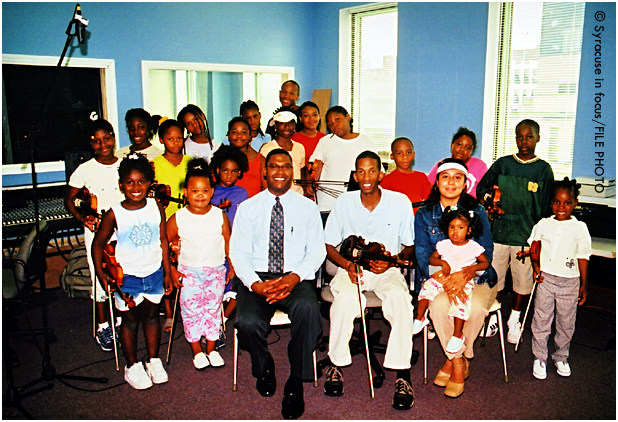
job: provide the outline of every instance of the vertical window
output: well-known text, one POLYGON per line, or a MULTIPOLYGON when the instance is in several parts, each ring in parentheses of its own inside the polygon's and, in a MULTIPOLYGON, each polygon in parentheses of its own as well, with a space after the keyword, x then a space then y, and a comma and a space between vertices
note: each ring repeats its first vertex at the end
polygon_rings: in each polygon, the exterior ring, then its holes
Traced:
POLYGON ((347 22, 342 21, 342 25, 349 33, 343 37, 348 41, 349 59, 348 63, 341 62, 346 69, 340 69, 340 72, 347 72, 348 83, 340 84, 341 89, 349 90, 348 93, 340 94, 341 105, 346 106, 346 101, 349 97, 349 110, 353 120, 354 131, 368 135, 374 142, 383 159, 389 159, 390 145, 395 135, 397 50, 398 14, 396 5, 380 3, 358 8, 345 9, 345 18, 347 22))
POLYGON ((293 78, 293 68, 287 67, 231 65, 219 64, 163 62, 142 61, 142 79, 144 98, 144 107, 152 114, 157 114, 175 118, 180 110, 188 104, 195 104, 205 112, 213 139, 220 141, 226 137, 228 123, 231 118, 238 115, 240 105, 243 101, 251 99, 259 105, 262 116, 262 128, 264 129, 274 110, 280 106, 279 92, 282 82, 293 78))
POLYGON ((484 139, 494 139, 490 148, 483 147, 483 159, 492 163, 499 157, 517 152, 515 141, 515 127, 519 121, 528 118, 537 121, 541 128, 541 140, 536 149, 536 154, 550 163, 557 179, 571 176, 583 26, 585 3, 538 3, 518 2, 514 3, 490 4, 490 15, 493 7, 500 17, 493 22, 490 16, 490 25, 496 25, 496 42, 494 47, 488 41, 488 66, 493 65, 493 70, 488 67, 486 86, 494 99, 485 102, 484 139), (491 54, 496 56, 492 61, 491 54))

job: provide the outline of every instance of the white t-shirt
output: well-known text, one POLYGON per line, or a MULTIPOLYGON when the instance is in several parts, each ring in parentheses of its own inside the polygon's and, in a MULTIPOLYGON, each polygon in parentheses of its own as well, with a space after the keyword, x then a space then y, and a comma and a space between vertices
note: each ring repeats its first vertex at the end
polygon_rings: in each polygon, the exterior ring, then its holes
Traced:
POLYGON ((589 259, 592 252, 591 245, 591 238, 585 223, 579 221, 572 215, 570 220, 559 221, 552 217, 541 219, 533 228, 528 240, 529 244, 537 240, 541 241, 540 267, 542 271, 556 276, 568 278, 579 277, 580 275, 577 259, 589 259))
MULTIPOLYGON (((154 143, 149 147, 144 149, 137 152, 146 156, 149 161, 153 161, 153 160, 164 152, 162 147, 157 147, 154 143)), ((115 155, 121 159, 122 159, 127 155, 131 153, 130 146, 126 146, 121 148, 116 151, 115 155)))
POLYGON ((107 165, 99 163, 94 157, 78 166, 70 177, 68 185, 75 188, 80 189, 86 187, 91 193, 97 197, 97 211, 108 210, 111 206, 119 203, 124 200, 124 195, 119 188, 119 178, 118 169, 121 159, 118 159, 115 163, 107 165))
POLYGON ((162 254, 160 233, 161 215, 155 199, 147 197, 145 207, 135 210, 127 210, 119 204, 112 207, 117 227, 115 232, 117 237, 116 258, 123 270, 124 274, 133 275, 139 277, 145 277, 157 271, 162 264, 162 254))
POLYGON ((185 150, 185 154, 193 158, 203 158, 209 163, 215 151, 219 148, 221 144, 213 139, 212 142, 212 149, 209 143, 197 143, 190 138, 192 137, 187 137, 184 146, 185 150))
POLYGON ((476 263, 476 258, 486 251, 482 246, 475 241, 470 239, 465 245, 454 245, 450 239, 444 239, 436 243, 436 251, 441 255, 441 259, 445 260, 449 265, 451 269, 451 274, 462 270, 462 268, 472 265, 476 263))
POLYGON ((186 265, 190 267, 216 267, 224 264, 225 260, 225 244, 222 232, 223 228, 223 212, 219 207, 211 206, 210 210, 205 214, 193 214, 186 208, 182 208, 175 213, 180 241, 180 245, 179 264, 186 265))
MULTIPOLYGON (((301 179, 301 170, 305 165, 305 149, 303 145, 297 142, 292 141, 292 150, 288 151, 292 159, 293 167, 293 175, 294 179, 301 179)), ((272 140, 262 146, 259 152, 265 157, 267 156, 269 152, 280 147, 276 140, 272 140)), ((303 195, 303 188, 299 185, 293 183, 291 189, 303 195)))
MULTIPOLYGON (((348 182, 350 178, 350 173, 355 170, 355 161, 357 156, 362 152, 369 150, 377 153, 374 143, 368 136, 361 134, 356 138, 348 140, 343 139, 333 134, 329 134, 321 138, 316 147, 309 161, 319 160, 324 163, 321 174, 320 180, 327 182, 329 181, 348 182)), ((320 211, 330 211, 335 203, 336 198, 318 189, 317 196, 317 200, 320 211)), ((346 187, 339 185, 329 185, 325 182, 324 187, 334 191, 343 192, 347 190, 346 187)))

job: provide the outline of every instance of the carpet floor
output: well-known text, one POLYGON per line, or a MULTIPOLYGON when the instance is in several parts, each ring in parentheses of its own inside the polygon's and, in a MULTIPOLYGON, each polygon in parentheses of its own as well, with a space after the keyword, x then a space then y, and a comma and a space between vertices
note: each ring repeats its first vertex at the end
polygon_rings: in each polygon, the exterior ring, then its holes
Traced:
MULTIPOLYGON (((392 410, 391 401, 394 390, 395 372, 387 371, 384 386, 376 390, 374 399, 370 398, 365 358, 361 355, 354 356, 352 365, 344 368, 345 394, 341 397, 326 397, 322 391, 323 375, 318 389, 306 382, 304 389, 306 408, 302 419, 324 420, 359 419, 365 420, 410 419, 616 419, 616 358, 615 347, 616 325, 616 288, 590 286, 588 304, 578 310, 576 331, 570 350, 571 378, 559 377, 550 362, 546 381, 536 380, 532 374, 530 315, 519 351, 515 353, 513 345, 505 343, 508 369, 508 384, 504 380, 499 336, 488 338, 483 349, 479 338, 475 345, 475 357, 471 362, 471 373, 462 396, 456 399, 445 398, 442 388, 433 385, 432 381, 444 359, 438 340, 428 342, 428 385, 423 385, 423 344, 421 335, 415 338, 414 348, 420 352, 419 362, 410 369, 416 402, 410 411, 392 410)), ((21 399, 18 403, 36 419, 281 419, 282 389, 288 374, 287 351, 289 329, 274 329, 269 337, 271 351, 275 361, 278 386, 275 396, 266 398, 259 395, 250 372, 250 356, 242 351, 239 358, 239 390, 232 392, 233 366, 233 326, 227 325, 227 345, 220 351, 226 363, 224 367, 197 371, 193 368, 190 348, 182 333, 182 322, 177 322, 171 362, 166 367, 170 381, 143 391, 133 390, 123 379, 124 359, 120 353, 120 372, 116 371, 113 352, 103 352, 92 336, 92 303, 88 300, 70 299, 61 289, 52 288, 48 306, 49 324, 57 339, 50 347, 51 362, 56 373, 108 378, 108 382, 100 383, 54 379, 52 388, 21 399)), ((43 364, 41 337, 3 338, 5 364, 15 357, 12 367, 14 385, 20 387, 41 376, 43 364)), ((21 329, 41 328, 41 306, 31 306, 29 310, 7 316, 21 329)), ((3 419, 23 419, 24 415, 8 394, 8 375, 5 367, 3 374, 3 419)), ((388 324, 375 320, 371 331, 382 330, 384 342, 389 332, 388 324)), ((170 336, 163 332, 160 356, 164 362, 170 336)), ((146 357, 143 336, 140 332, 139 357, 146 357)), ((510 310, 511 295, 503 295, 503 309, 510 310)), ((324 318, 324 333, 328 334, 328 320, 324 318)), ((317 355, 320 360, 327 355, 322 349, 317 355)), ((46 384, 41 382, 27 391, 46 384)), ((508 312, 504 312, 505 326, 508 312)))

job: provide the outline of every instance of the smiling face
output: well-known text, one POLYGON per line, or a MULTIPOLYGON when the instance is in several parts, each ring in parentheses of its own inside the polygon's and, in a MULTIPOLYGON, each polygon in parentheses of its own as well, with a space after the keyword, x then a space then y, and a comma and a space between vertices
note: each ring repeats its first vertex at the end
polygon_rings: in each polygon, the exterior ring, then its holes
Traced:
POLYGON ((474 144, 472 139, 468 135, 464 135, 452 142, 451 147, 452 158, 459 159, 465 163, 468 162, 474 149, 474 144))
POLYGON ((353 178, 358 182, 360 189, 362 195, 370 195, 376 193, 379 189, 379 184, 384 175, 377 161, 372 158, 362 158, 357 161, 356 167, 356 171, 353 178))
POLYGON ((288 82, 282 85, 281 89, 279 93, 280 99, 282 106, 287 107, 295 107, 296 103, 300 96, 298 91, 298 87, 292 82, 288 82))
POLYGON ((280 196, 287 192, 291 188, 293 181, 293 168, 291 158, 285 154, 275 154, 270 157, 264 169, 264 176, 267 182, 268 189, 273 195, 280 196))
POLYGON ((183 193, 187 199, 189 205, 188 207, 190 211, 196 214, 202 214, 206 212, 210 209, 210 202, 213 195, 214 191, 208 178, 201 176, 193 176, 195 177, 190 177, 187 183, 187 187, 183 189, 183 193))
POLYGON ((114 149, 115 143, 115 139, 114 134, 102 129, 98 130, 92 135, 90 143, 94 151, 97 156, 105 159, 113 156, 114 149))
POLYGON ((145 204, 145 200, 150 186, 150 182, 144 174, 140 170, 132 169, 127 175, 119 184, 121 190, 124 194, 128 202, 133 205, 138 205, 145 204))
POLYGON ((128 127, 128 131, 129 137, 131 141, 134 146, 134 150, 138 151, 142 149, 147 148, 150 144, 148 137, 148 127, 147 122, 141 119, 134 117, 129 123, 128 127))
POLYGON ((317 130, 320 118, 318 110, 314 107, 310 106, 305 106, 302 111, 300 118, 304 128, 311 131, 317 130))
POLYGON ((249 125, 245 122, 236 122, 229 131, 227 135, 231 145, 235 146, 235 147, 240 149, 245 147, 252 139, 249 125))
POLYGON ((177 154, 180 153, 184 145, 184 139, 182 131, 176 126, 171 126, 160 140, 163 145, 165 146, 165 150, 173 154, 177 154))
POLYGON ((577 204, 577 200, 574 199, 572 192, 568 189, 557 189, 554 193, 551 203, 553 213, 558 221, 565 221, 571 219, 571 215, 573 211, 577 204))
POLYGON ((293 119, 292 121, 284 122, 275 121, 276 136, 281 138, 290 139, 295 133, 295 129, 296 125, 293 119))
POLYGON ((463 218, 455 218, 449 223, 448 232, 448 236, 454 245, 463 245, 467 243, 467 237, 470 232, 469 222, 463 218))
POLYGON ((525 161, 529 160, 535 157, 535 151, 536 145, 540 139, 539 135, 533 127, 527 124, 522 124, 517 128, 516 135, 516 142, 518 150, 517 157, 525 161))
POLYGON ((448 169, 438 173, 436 182, 440 193, 441 201, 443 205, 455 205, 466 187, 466 176, 462 171, 455 169, 448 169))

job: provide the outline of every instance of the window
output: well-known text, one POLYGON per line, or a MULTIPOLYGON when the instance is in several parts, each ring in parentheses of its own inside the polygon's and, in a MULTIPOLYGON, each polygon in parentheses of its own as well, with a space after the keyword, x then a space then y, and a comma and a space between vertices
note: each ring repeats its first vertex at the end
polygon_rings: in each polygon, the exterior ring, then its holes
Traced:
POLYGON ((483 160, 493 163, 499 157, 517 152, 515 141, 515 125, 526 117, 537 121, 541 128, 541 140, 536 149, 536 154, 551 164, 556 179, 571 177, 584 12, 585 3, 538 3, 519 2, 515 3, 490 3, 488 51, 483 138, 494 142, 483 142, 483 160))
MULTIPOLYGON (((83 123, 93 111, 110 122, 118 130, 115 72, 114 60, 74 58, 69 57, 64 60, 54 85, 47 110, 42 134, 44 141, 37 145, 35 158, 37 162, 37 173, 57 173, 61 175, 57 181, 64 181, 65 164, 64 157, 65 152, 91 150, 83 137, 83 123)), ((29 134, 50 87, 52 77, 59 57, 3 54, 3 152, 2 157, 3 185, 7 185, 31 172, 30 168, 29 145, 24 144, 23 137, 29 134)), ((56 181, 56 176, 52 175, 49 180, 56 181)))
POLYGON ((264 129, 274 110, 280 106, 279 91, 282 83, 294 77, 294 69, 290 67, 231 65, 219 64, 166 62, 142 61, 142 79, 144 99, 144 108, 153 114, 167 116, 175 119, 179 111, 188 104, 194 104, 200 107, 206 115, 211 133, 214 139, 221 141, 226 137, 228 123, 231 118, 238 115, 240 104, 247 99, 254 100, 260 108, 262 116, 262 128, 264 129))
POLYGON ((398 14, 396 4, 380 3, 357 8, 342 9, 340 16, 340 44, 341 55, 340 60, 340 104, 348 109, 353 119, 354 131, 362 133, 372 138, 382 158, 388 160, 390 152, 390 145, 395 135, 397 50, 398 14))

